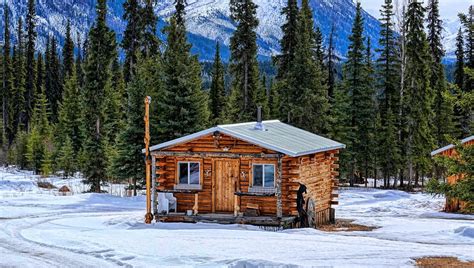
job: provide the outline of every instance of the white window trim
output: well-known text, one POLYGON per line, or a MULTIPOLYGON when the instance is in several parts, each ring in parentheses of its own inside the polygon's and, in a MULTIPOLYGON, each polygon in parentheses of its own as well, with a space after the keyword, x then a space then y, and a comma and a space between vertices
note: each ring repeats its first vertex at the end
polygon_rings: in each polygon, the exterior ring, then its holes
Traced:
POLYGON ((198 161, 178 161, 177 168, 177 184, 178 188, 200 188, 201 182, 201 163, 198 161), (191 184, 190 181, 190 175, 191 177, 190 168, 190 164, 193 163, 197 163, 199 168, 198 170, 199 176, 199 183, 197 184, 191 184), (181 183, 180 178, 180 164, 187 164, 188 166, 187 183, 181 183))
POLYGON ((252 189, 274 189, 275 187, 275 164, 256 163, 255 163, 253 164, 252 165, 252 189), (265 186, 265 166, 273 166, 274 175, 273 182, 273 186, 265 186), (255 166, 262 166, 262 186, 255 186, 254 183, 254 170, 255 166))

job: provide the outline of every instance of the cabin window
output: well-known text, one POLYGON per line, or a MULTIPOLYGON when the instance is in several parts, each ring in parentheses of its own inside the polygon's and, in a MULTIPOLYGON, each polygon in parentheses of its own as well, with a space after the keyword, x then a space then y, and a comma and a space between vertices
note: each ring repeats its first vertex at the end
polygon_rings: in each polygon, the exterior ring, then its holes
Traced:
POLYGON ((253 167, 253 177, 252 175, 253 180, 252 184, 254 188, 255 187, 274 188, 275 169, 275 165, 271 164, 254 164, 253 167))
POLYGON ((178 165, 178 178, 179 184, 184 185, 199 185, 200 183, 200 163, 198 162, 179 162, 178 165))

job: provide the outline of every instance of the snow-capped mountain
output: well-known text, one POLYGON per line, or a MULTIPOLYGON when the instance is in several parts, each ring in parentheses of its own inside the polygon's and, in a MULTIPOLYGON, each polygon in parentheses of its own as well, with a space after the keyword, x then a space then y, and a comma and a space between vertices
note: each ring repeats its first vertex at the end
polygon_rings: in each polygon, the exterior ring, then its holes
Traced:
POLYGON ((446 58, 450 59, 454 59, 455 57, 456 44, 456 40, 459 29, 461 26, 461 22, 457 19, 453 19, 451 20, 445 20, 444 23, 444 27, 443 40, 444 48, 446 52, 446 58))
MULTIPOLYGON (((225 58, 229 57, 228 46, 232 33, 235 29, 234 23, 230 20, 229 0, 188 0, 187 13, 187 26, 189 33, 189 39, 193 46, 193 53, 197 53, 202 61, 212 59, 214 52, 215 42, 219 41, 225 45, 222 53, 225 58)), ((94 20, 95 14, 95 0, 38 0, 37 4, 38 26, 39 37, 38 44, 39 49, 43 49, 47 35, 56 35, 62 44, 67 19, 71 20, 73 34, 83 38, 94 20)), ((337 51, 342 55, 346 55, 348 44, 348 37, 350 33, 353 19, 355 15, 355 3, 351 0, 309 0, 314 14, 316 26, 320 27, 324 35, 328 36, 333 23, 336 30, 335 42, 337 51)), ((254 0, 259 7, 257 13, 260 23, 258 30, 259 57, 267 59, 279 52, 279 40, 282 36, 281 27, 285 18, 281 14, 281 10, 286 4, 287 0, 254 0)), ((108 23, 120 39, 127 23, 122 20, 123 10, 122 5, 125 0, 108 1, 109 9, 108 23)), ((7 0, 12 17, 12 32, 15 29, 19 16, 25 17, 27 0, 7 0)), ((174 0, 160 0, 156 7, 156 12, 160 18, 159 28, 163 27, 174 10, 174 0)), ((367 13, 364 13, 366 34, 376 45, 378 38, 379 22, 367 13)), ((0 24, 3 29, 3 20, 0 24)))

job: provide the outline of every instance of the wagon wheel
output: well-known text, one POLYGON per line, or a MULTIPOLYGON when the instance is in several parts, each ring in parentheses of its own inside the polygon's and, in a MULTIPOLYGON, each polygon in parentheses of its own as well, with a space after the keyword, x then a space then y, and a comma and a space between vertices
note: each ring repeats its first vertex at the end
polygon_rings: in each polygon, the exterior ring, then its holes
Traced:
POLYGON ((316 205, 313 199, 310 197, 309 199, 308 197, 306 204, 307 204, 306 209, 308 224, 309 227, 315 227, 315 217, 316 219, 315 211, 315 207, 316 205))

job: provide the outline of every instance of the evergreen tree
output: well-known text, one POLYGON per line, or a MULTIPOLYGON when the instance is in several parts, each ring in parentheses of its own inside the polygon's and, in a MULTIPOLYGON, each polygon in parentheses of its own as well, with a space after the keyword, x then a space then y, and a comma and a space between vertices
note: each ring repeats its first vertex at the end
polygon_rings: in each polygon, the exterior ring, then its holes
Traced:
POLYGON ((85 139, 83 146, 85 154, 84 173, 88 181, 91 185, 91 191, 96 192, 100 192, 100 188, 101 180, 105 178, 106 168, 106 156, 104 146, 104 122, 103 105, 106 92, 106 87, 110 83, 111 75, 110 67, 115 57, 116 45, 115 40, 115 34, 106 26, 106 17, 107 11, 106 0, 98 0, 96 8, 97 15, 96 21, 89 34, 89 42, 87 52, 87 59, 85 69, 85 83, 83 91, 84 104, 83 107, 83 119, 85 139))
POLYGON ((75 162, 75 152, 73 144, 70 138, 66 136, 66 139, 60 148, 59 152, 58 163, 58 168, 62 170, 64 173, 64 177, 67 178, 70 176, 74 175, 77 166, 75 162))
POLYGON ((293 62, 295 55, 295 49, 297 44, 298 24, 297 20, 299 11, 298 7, 297 0, 288 0, 287 5, 282 11, 282 15, 284 15, 286 19, 285 23, 282 26, 283 37, 280 41, 281 50, 281 54, 277 57, 278 65, 278 70, 277 79, 283 79, 288 75, 291 64, 293 62))
POLYGON ((58 112, 58 106, 60 101, 62 97, 62 88, 61 69, 60 60, 58 54, 57 40, 52 36, 49 43, 49 51, 46 51, 46 73, 45 78, 46 92, 46 96, 48 100, 51 111, 50 118, 52 122, 57 122, 58 112))
MULTIPOLYGON (((351 130, 350 97, 346 88, 347 81, 344 80, 340 83, 336 84, 334 95, 333 105, 330 111, 332 122, 330 125, 330 130, 328 134, 330 138, 338 141, 345 142, 349 141, 351 130)), ((350 169, 350 153, 347 149, 341 151, 339 156, 340 158, 340 177, 346 177, 350 169)))
MULTIPOLYGON (((358 141, 357 146, 355 146, 357 154, 357 163, 360 163, 360 173, 364 176, 366 185, 369 177, 374 166, 374 149, 376 145, 375 140, 375 134, 376 118, 374 115, 376 114, 375 103, 375 71, 372 60, 373 56, 371 42, 370 38, 368 38, 365 56, 365 67, 364 74, 365 88, 360 92, 355 91, 353 97, 359 99, 352 102, 360 107, 354 108, 358 111, 354 115, 357 127, 356 136, 358 141)), ((388 179, 385 186, 388 187, 388 179)))
POLYGON ((83 57, 83 53, 82 49, 81 42, 80 38, 78 36, 77 45, 78 43, 78 47, 77 51, 78 51, 75 63, 75 71, 77 79, 78 86, 81 88, 83 87, 84 83, 84 76, 85 76, 83 68, 83 62, 84 58, 83 57))
POLYGON ((231 19, 238 25, 230 41, 231 54, 230 63, 230 72, 233 78, 232 93, 232 106, 239 109, 231 116, 234 121, 245 121, 254 120, 256 113, 256 108, 255 98, 260 86, 259 79, 257 55, 257 46, 256 42, 257 38, 256 29, 259 23, 256 16, 257 6, 252 0, 231 0, 230 5, 231 19))
POLYGON ((328 117, 329 105, 327 93, 327 89, 323 83, 322 67, 313 50, 316 46, 316 42, 313 27, 314 23, 311 9, 307 0, 303 0, 298 19, 298 40, 295 52, 295 58, 290 70, 290 74, 288 78, 288 88, 287 92, 289 93, 287 115, 286 121, 298 127, 318 133, 326 133, 328 125, 328 117))
POLYGON ((27 143, 26 156, 30 167, 37 173, 45 171, 45 173, 50 171, 49 165, 51 160, 52 142, 51 140, 52 134, 48 118, 50 113, 49 109, 49 105, 44 92, 44 87, 35 98, 35 106, 33 110, 31 121, 31 131, 29 134, 27 143))
POLYGON ((137 66, 137 75, 134 76, 132 81, 127 85, 128 99, 126 109, 126 119, 124 128, 120 131, 117 142, 117 154, 113 161, 114 176, 124 181, 133 180, 135 187, 137 183, 143 181, 145 173, 142 150, 143 146, 144 128, 143 113, 144 109, 144 99, 150 86, 149 82, 153 79, 153 72, 150 72, 155 65, 153 59, 142 59, 137 66))
POLYGON ((425 10, 420 1, 412 0, 408 6, 406 24, 406 71, 405 75, 404 112, 405 117, 403 122, 406 129, 406 157, 408 165, 410 184, 415 174, 415 186, 417 184, 419 176, 425 174, 430 169, 430 153, 434 147, 434 140, 432 134, 433 110, 432 112, 433 95, 430 86, 430 75, 429 66, 431 62, 431 58, 429 54, 429 47, 423 27, 424 15, 425 10))
POLYGON ((272 79, 269 89, 270 91, 268 95, 268 100, 269 112, 270 118, 279 118, 280 114, 280 106, 281 108, 280 99, 280 95, 281 89, 280 91, 278 87, 279 83, 274 83, 272 79))
POLYGON ((129 82, 134 74, 137 61, 138 53, 141 53, 142 57, 154 56, 158 54, 160 42, 156 34, 157 17, 154 11, 154 0, 146 0, 144 4, 141 4, 139 0, 128 0, 123 5, 125 13, 124 11, 123 19, 127 21, 127 27, 124 33, 124 38, 122 42, 122 47, 125 51, 126 56, 124 66, 124 77, 126 82, 129 82))
POLYGON ((164 88, 162 93, 158 100, 158 107, 159 121, 158 132, 160 136, 160 141, 168 140, 176 138, 199 131, 206 127, 208 123, 209 114, 206 96, 201 89, 201 69, 197 57, 192 55, 190 51, 191 47, 186 38, 186 30, 184 22, 184 9, 181 5, 184 1, 176 1, 176 13, 171 17, 169 25, 163 30, 167 35, 168 45, 163 58, 163 70, 164 88))
POLYGON ((354 185, 356 173, 363 173, 362 167, 365 156, 362 154, 367 152, 370 140, 367 138, 370 134, 371 118, 373 118, 373 111, 371 103, 372 99, 371 91, 367 82, 368 75, 367 70, 367 62, 366 47, 364 43, 362 9, 360 3, 357 3, 356 14, 353 25, 352 32, 349 38, 350 42, 347 62, 344 67, 345 76, 344 83, 350 97, 350 113, 351 118, 350 122, 351 130, 347 141, 349 158, 349 168, 350 182, 351 186, 354 185))
POLYGON ((125 52, 124 73, 125 81, 128 82, 132 79, 135 71, 135 66, 137 63, 137 56, 142 38, 143 33, 141 30, 141 16, 139 0, 128 0, 123 4, 124 12, 123 19, 127 21, 127 26, 124 33, 124 37, 122 41, 122 47, 125 52))
POLYGON ((81 116, 77 108, 82 106, 80 90, 74 70, 72 76, 68 76, 65 81, 63 98, 59 107, 59 111, 57 129, 57 144, 63 146, 67 139, 71 141, 74 152, 77 152, 81 149, 83 140, 81 128, 82 125, 81 116))
POLYGON ((4 34, 3 59, 2 92, 3 104, 2 108, 3 120, 3 125, 4 137, 7 139, 8 147, 11 145, 14 139, 14 132, 15 130, 13 126, 14 114, 13 108, 14 98, 13 94, 14 90, 13 71, 12 61, 11 56, 11 39, 9 27, 10 23, 9 14, 10 16, 10 11, 8 7, 4 5, 4 34))
MULTIPOLYGON (((116 137, 122 128, 125 114, 124 112, 125 104, 125 83, 123 77, 123 72, 121 68, 117 56, 112 65, 112 78, 110 82, 105 89, 104 110, 104 136, 109 144, 114 144, 116 137)), ((113 149, 111 145, 109 149, 113 149)))
POLYGON ((154 5, 156 0, 146 0, 145 5, 142 9, 142 15, 143 35, 143 39, 141 43, 141 51, 142 57, 150 57, 159 55, 160 51, 160 41, 157 36, 157 27, 158 19, 154 10, 154 5))
POLYGON ((317 26, 314 35, 315 45, 314 49, 315 57, 317 61, 320 66, 324 66, 324 53, 323 36, 320 28, 318 27, 317 26))
POLYGON ((454 112, 449 109, 445 109, 450 107, 446 103, 447 83, 445 78, 444 67, 442 60, 444 56, 444 51, 441 39, 442 39, 443 23, 440 18, 439 9, 439 0, 429 0, 427 10, 428 11, 427 22, 428 34, 427 38, 429 45, 432 59, 430 79, 430 85, 434 93, 433 109, 435 114, 434 119, 434 127, 435 125, 434 136, 438 146, 443 146, 449 143, 451 139, 451 134, 453 130, 452 125, 453 120, 452 116, 454 112))
POLYGON ((465 47, 464 51, 465 55, 465 68, 466 74, 464 77, 464 83, 462 88, 462 94, 464 99, 461 99, 460 102, 464 104, 461 109, 462 109, 461 123, 462 135, 464 137, 471 135, 473 131, 474 120, 474 116, 472 114, 472 103, 466 102, 466 101, 472 94, 474 86, 474 78, 466 73, 469 71, 474 69, 474 7, 472 4, 469 9, 467 14, 460 14, 459 16, 461 21, 464 28, 465 36, 465 47))
MULTIPOLYGON (((45 73, 43 61, 43 55, 40 53, 38 53, 36 64, 36 77, 35 86, 36 90, 40 90, 45 86, 44 81, 44 75, 45 73)), ((34 93, 39 94, 39 92, 36 92, 34 93)), ((34 101, 33 104, 34 106, 34 101)))
POLYGON ((377 51, 380 55, 377 60, 377 74, 378 88, 380 93, 378 100, 378 110, 380 121, 377 131, 377 158, 385 181, 396 175, 397 170, 400 166, 401 157, 398 139, 398 120, 397 111, 399 110, 400 96, 400 65, 397 40, 392 19, 394 15, 392 0, 386 0, 381 11, 381 30, 379 43, 381 47, 377 51))
POLYGON ((11 104, 13 107, 13 134, 16 135, 16 133, 19 129, 23 129, 26 123, 26 119, 25 94, 25 55, 24 38, 22 18, 19 18, 18 22, 17 39, 17 43, 14 48, 13 58, 14 72, 15 73, 14 80, 14 84, 13 101, 11 104))
POLYGON ((35 54, 36 40, 37 34, 35 29, 36 25, 36 7, 35 0, 28 0, 28 11, 26 19, 27 34, 26 55, 26 80, 25 91, 26 111, 25 126, 28 130, 29 120, 31 116, 34 105, 34 98, 37 90, 39 91, 42 89, 36 89, 35 84, 36 80, 35 67, 35 54))
POLYGON ((224 114, 224 108, 226 104, 226 96, 224 82, 224 67, 221 61, 220 54, 220 47, 218 42, 216 45, 216 50, 212 72, 212 81, 210 89, 210 109, 211 115, 210 119, 213 124, 219 123, 222 121, 224 114))
POLYGON ((459 28, 459 29, 456 40, 456 49, 455 53, 456 55, 456 59, 454 75, 454 84, 460 89, 462 89, 464 85, 464 78, 465 76, 464 71, 465 63, 464 58, 465 60, 464 53, 464 38, 462 30, 462 28, 459 28))
POLYGON ((327 66, 327 76, 328 94, 330 102, 333 103, 334 97, 334 93, 336 85, 336 81, 338 74, 337 68, 337 64, 340 62, 340 58, 336 55, 335 46, 334 42, 335 28, 334 24, 333 24, 330 31, 328 47, 326 62, 327 66))
POLYGON ((70 22, 68 19, 66 27, 66 34, 65 41, 62 52, 62 61, 63 59, 62 68, 62 73, 63 81, 67 78, 65 77, 71 76, 74 70, 74 43, 72 39, 70 22))

